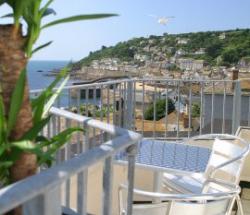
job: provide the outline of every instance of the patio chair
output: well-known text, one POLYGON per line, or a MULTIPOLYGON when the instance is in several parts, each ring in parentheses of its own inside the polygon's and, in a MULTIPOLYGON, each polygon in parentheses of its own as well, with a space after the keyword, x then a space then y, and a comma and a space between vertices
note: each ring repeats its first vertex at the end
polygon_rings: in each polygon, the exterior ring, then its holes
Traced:
MULTIPOLYGON (((158 198, 160 201, 160 203, 155 203, 153 202, 145 204, 133 204, 133 215, 191 215, 220 215, 225 214, 229 215, 232 211, 232 207, 235 201, 235 200, 239 198, 240 189, 239 185, 227 184, 220 182, 214 181, 210 181, 210 183, 219 184, 224 187, 225 191, 222 192, 201 194, 177 194, 157 193, 145 191, 144 190, 134 189, 134 194, 142 196, 153 199, 158 198)), ((124 193, 127 192, 127 186, 121 185, 119 190, 120 206, 120 215, 127 215, 126 210, 125 204, 126 196, 124 199, 124 193)), ((241 205, 240 201, 237 201, 239 210, 238 214, 243 215, 242 205, 241 205)))
POLYGON ((206 183, 211 179, 219 179, 232 182, 234 184, 239 184, 240 176, 244 161, 249 152, 249 144, 242 139, 238 137, 230 135, 211 134, 207 135, 203 135, 192 138, 188 140, 188 144, 196 144, 198 141, 205 140, 209 141, 214 140, 213 143, 211 155, 205 173, 187 174, 179 175, 165 172, 163 175, 163 184, 169 188, 175 191, 182 193, 200 193, 204 191, 216 192, 222 188, 215 186, 211 186, 206 183))
MULTIPOLYGON (((245 160, 245 161, 242 171, 240 179, 241 181, 250 182, 250 155, 248 155, 246 159, 245 160)), ((248 140, 250 140, 250 127, 248 126, 240 126, 237 130, 235 134, 237 136, 247 141, 248 140)))

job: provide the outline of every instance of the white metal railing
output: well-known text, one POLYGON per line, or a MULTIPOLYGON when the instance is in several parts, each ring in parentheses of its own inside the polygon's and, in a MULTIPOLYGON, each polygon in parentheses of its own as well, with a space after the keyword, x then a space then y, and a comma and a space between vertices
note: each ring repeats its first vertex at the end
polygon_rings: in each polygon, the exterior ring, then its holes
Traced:
MULTIPOLYGON (((77 213, 86 214, 87 206, 87 184, 88 168, 100 161, 104 161, 102 214, 111 214, 112 163, 114 154, 126 148, 128 155, 128 179, 129 183, 128 206, 127 212, 131 215, 132 207, 134 166, 136 150, 136 144, 142 136, 126 129, 138 131, 145 137, 179 138, 192 136, 196 134, 219 133, 234 133, 236 128, 240 125, 250 125, 250 97, 248 93, 243 93, 241 89, 241 81, 219 80, 204 80, 200 81, 190 80, 138 79, 126 79, 122 80, 65 87, 62 94, 50 112, 53 116, 50 122, 42 133, 49 137, 56 134, 65 128, 77 125, 83 127, 86 131, 84 135, 77 135, 61 150, 57 153, 55 166, 27 179, 0 190, 0 215, 22 204, 25 214, 35 214, 39 215, 50 214, 60 214, 62 204, 70 208, 70 196, 71 188, 70 180, 72 176, 77 175, 77 213), (167 114, 162 120, 157 120, 157 99, 166 100, 164 112, 168 113, 168 97, 175 101, 175 113, 171 115, 167 114), (193 103, 200 103, 200 114, 196 118, 197 128, 194 128, 191 108, 193 103), (153 120, 145 120, 145 110, 153 104, 153 120), (183 126, 183 117, 182 110, 186 106, 186 114, 187 126, 183 126), (64 196, 60 195, 62 183, 64 186, 64 196), (66 110, 74 111, 75 114, 66 110)), ((37 96, 41 90, 31 91, 31 96, 37 96)))
POLYGON ((49 110, 53 117, 43 134, 49 136, 58 132, 69 126, 77 125, 85 129, 85 135, 78 135, 69 142, 64 148, 60 150, 56 156, 57 165, 50 168, 24 180, 11 185, 0 190, 0 214, 3 214, 22 204, 24 214, 35 215, 46 215, 50 214, 57 215, 62 214, 62 204, 70 208, 70 180, 73 176, 77 176, 77 206, 76 211, 80 214, 87 214, 87 190, 88 168, 93 165, 101 161, 104 161, 103 182, 102 214, 106 215, 111 214, 112 206, 112 181, 113 173, 112 169, 113 161, 112 157, 121 150, 126 150, 129 158, 128 163, 128 180, 130 192, 128 196, 128 210, 131 215, 132 211, 133 191, 134 168, 137 143, 141 137, 139 134, 96 120, 53 107, 49 110), (91 129, 100 132, 102 137, 98 144, 93 145, 90 136, 95 137, 91 133, 91 129), (65 193, 63 200, 62 191, 65 193), (61 187, 65 184, 64 188, 61 187))
MULTIPOLYGON (((120 80, 65 87, 62 96, 58 99, 56 104, 58 107, 75 108, 76 112, 113 124, 140 132, 144 137, 188 137, 200 134, 219 133, 226 133, 233 134, 239 125, 250 125, 250 96, 247 91, 243 92, 241 88, 242 80, 198 80, 162 79, 125 79, 120 80), (168 99, 170 98, 174 101, 176 111, 171 114, 167 114, 160 120, 157 119, 157 102, 159 99, 166 100, 165 112, 168 112, 168 99), (145 111, 153 104, 153 120, 145 120, 145 111), (191 110, 194 103, 201 107, 199 115, 194 117, 191 110)), ((37 90, 31 92, 32 96, 37 94, 41 91, 37 90)))

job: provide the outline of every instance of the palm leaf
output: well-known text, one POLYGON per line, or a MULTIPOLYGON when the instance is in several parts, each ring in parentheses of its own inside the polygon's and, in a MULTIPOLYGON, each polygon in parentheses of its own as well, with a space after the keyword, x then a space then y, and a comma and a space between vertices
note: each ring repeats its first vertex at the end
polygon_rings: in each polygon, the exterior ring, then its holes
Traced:
POLYGON ((22 138, 24 140, 28 140, 32 141, 36 138, 39 133, 49 121, 50 120, 50 116, 46 118, 41 120, 41 121, 34 125, 33 126, 22 138))
POLYGON ((4 151, 5 153, 8 148, 9 150, 9 146, 5 144, 6 145, 2 145, 0 148, 0 158, 4 153, 4 151))
POLYGON ((52 14, 55 15, 56 15, 56 14, 55 10, 51 8, 47 8, 46 11, 45 9, 42 15, 42 17, 44 17, 52 14))
POLYGON ((48 87, 42 92, 40 96, 32 100, 32 108, 34 113, 32 114, 34 115, 33 120, 34 124, 37 124, 42 118, 44 112, 44 108, 46 103, 53 95, 53 87, 54 89, 59 82, 60 82, 63 77, 65 77, 68 72, 68 68, 64 68, 57 76, 55 80, 51 83, 49 87, 48 87))
POLYGON ((26 69, 23 69, 23 70, 20 75, 18 80, 17 81, 15 88, 12 95, 10 104, 10 108, 8 116, 7 130, 7 134, 8 136, 10 132, 13 128, 16 122, 17 117, 21 107, 23 101, 24 91, 26 79, 26 69))
POLYGON ((5 2, 6 4, 6 0, 0 0, 0 5, 4 4, 5 2))
POLYGON ((110 17, 117 16, 117 14, 88 14, 86 15, 81 15, 73 16, 66 18, 61 19, 53 21, 43 26, 42 29, 56 25, 66 23, 79 21, 88 20, 97 19, 106 18, 110 17))
POLYGON ((52 91, 46 90, 46 92, 42 93, 36 100, 32 102, 33 110, 33 123, 36 124, 40 122, 42 118, 42 116, 44 109, 45 104, 47 100, 53 93, 52 91))
POLYGON ((23 10, 27 7, 28 7, 28 5, 32 3, 35 0, 23 0, 19 1, 19 0, 18 1, 14 0, 6 0, 6 3, 9 4, 10 8, 11 6, 13 10, 14 19, 15 23, 15 25, 18 25, 19 24, 19 20, 23 14, 23 10))
POLYGON ((36 147, 35 146, 32 142, 27 140, 25 140, 21 141, 13 142, 11 143, 12 147, 14 146, 22 150, 23 151, 27 151, 32 150, 36 147))
POLYGON ((67 83, 69 79, 69 77, 68 75, 60 85, 58 89, 54 92, 52 96, 49 100, 45 105, 44 110, 42 116, 42 118, 46 116, 48 113, 50 109, 60 94, 64 87, 67 83))
POLYGON ((45 153, 39 158, 38 163, 40 165, 44 163, 47 163, 47 158, 50 157, 52 158, 54 153, 58 151, 65 143, 67 143, 75 132, 79 132, 79 131, 83 132, 83 129, 79 128, 75 127, 77 128, 69 128, 63 131, 55 136, 49 141, 47 141, 38 145, 37 146, 37 147, 41 147, 50 146, 47 152, 45 153))
POLYGON ((13 164, 13 162, 11 161, 7 161, 5 162, 1 162, 0 164, 0 168, 2 168, 6 169, 12 166, 13 164))
POLYGON ((6 124, 5 113, 3 99, 1 95, 0 96, 0 147, 2 147, 1 144, 5 141, 6 135, 6 124))
POLYGON ((49 41, 51 42, 48 42, 38 47, 32 51, 32 55, 37 52, 46 47, 50 45, 53 41, 49 41))
POLYGON ((50 5, 54 0, 49 0, 40 11, 41 18, 42 16, 43 18, 43 15, 46 11, 50 5))

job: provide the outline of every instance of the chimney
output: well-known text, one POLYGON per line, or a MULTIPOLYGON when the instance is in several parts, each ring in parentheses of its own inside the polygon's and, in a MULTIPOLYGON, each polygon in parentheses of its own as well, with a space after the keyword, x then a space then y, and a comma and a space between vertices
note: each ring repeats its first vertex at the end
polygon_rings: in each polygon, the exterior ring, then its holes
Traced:
MULTIPOLYGON (((237 69, 233 69, 232 72, 232 81, 238 80, 239 76, 239 70, 237 69)), ((234 90, 235 83, 232 83, 232 90, 234 90)))
POLYGON ((238 80, 239 72, 239 70, 237 69, 233 69, 232 72, 232 80, 238 80))
POLYGON ((189 126, 189 116, 188 115, 184 113, 183 118, 183 126, 184 128, 188 128, 189 126))

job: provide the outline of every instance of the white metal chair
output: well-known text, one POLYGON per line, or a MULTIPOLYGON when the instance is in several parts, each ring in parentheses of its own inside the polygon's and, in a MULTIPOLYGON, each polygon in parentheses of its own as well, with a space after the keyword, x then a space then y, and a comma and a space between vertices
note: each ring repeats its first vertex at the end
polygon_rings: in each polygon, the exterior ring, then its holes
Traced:
MULTIPOLYGON (((250 182, 250 156, 249 154, 245 160, 245 163, 243 168, 242 170, 241 177, 241 181, 250 182)), ((250 141, 250 127, 248 126, 240 126, 237 130, 235 134, 237 136, 246 140, 246 141, 250 141)))
MULTIPOLYGON (((235 200, 239 198, 240 189, 238 185, 226 184, 224 182, 210 181, 210 183, 218 184, 224 187, 225 191, 216 193, 196 194, 176 194, 156 193, 144 191, 145 190, 134 189, 134 194, 135 194, 154 199, 157 198, 160 200, 160 203, 154 203, 140 204, 133 204, 133 215, 191 215, 220 215, 225 214, 229 215, 232 211, 232 207, 235 201, 235 200)), ((125 203, 124 192, 127 191, 127 186, 121 185, 119 190, 120 206, 120 215, 127 215, 124 203, 125 203)), ((237 201, 240 215, 243 215, 242 205, 241 205, 240 201, 237 201)))
POLYGON ((244 161, 249 152, 249 144, 241 138, 235 136, 222 134, 210 134, 208 135, 203 135, 192 138, 188 140, 189 144, 194 144, 199 141, 203 140, 213 141, 212 151, 206 170, 203 174, 187 174, 181 175, 164 172, 163 177, 163 183, 169 188, 175 191, 182 193, 200 193, 209 191, 210 192, 217 192, 222 187, 212 186, 205 183, 211 179, 220 179, 231 182, 234 184, 239 184, 240 176, 244 161))

